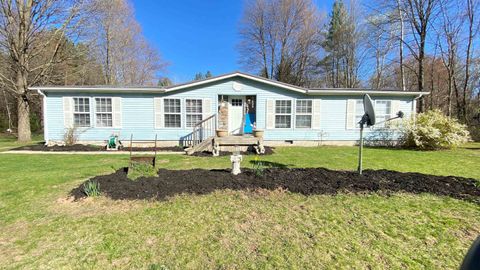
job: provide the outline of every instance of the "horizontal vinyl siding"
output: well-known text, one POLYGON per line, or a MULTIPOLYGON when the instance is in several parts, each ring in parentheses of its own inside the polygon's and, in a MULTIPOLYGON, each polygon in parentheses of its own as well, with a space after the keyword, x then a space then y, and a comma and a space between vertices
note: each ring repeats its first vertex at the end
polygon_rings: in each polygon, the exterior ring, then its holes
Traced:
MULTIPOLYGON (((85 141, 106 140, 113 133, 119 134, 121 140, 129 140, 132 133, 134 140, 153 140, 156 133, 159 140, 177 140, 191 133, 192 128, 185 128, 185 122, 184 103, 182 103, 182 128, 175 129, 171 128, 155 129, 154 124, 154 97, 177 98, 184 100, 188 98, 196 98, 200 99, 211 98, 211 111, 216 114, 218 106, 218 95, 257 95, 256 114, 257 128, 265 129, 266 105, 266 99, 321 99, 321 114, 320 129, 269 129, 265 130, 265 140, 320 140, 323 132, 323 140, 358 140, 359 130, 346 130, 346 104, 348 99, 359 99, 361 96, 307 96, 299 93, 278 88, 268 85, 243 79, 229 79, 202 86, 164 94, 98 94, 94 93, 88 94, 77 94, 47 93, 47 106, 48 136, 50 140, 62 140, 65 132, 63 117, 63 96, 122 97, 122 128, 96 128, 78 129, 79 140, 85 141), (233 90, 232 85, 235 81, 243 84, 242 91, 233 90)), ((413 97, 394 97, 390 98, 381 96, 381 100, 401 100, 400 108, 408 118, 411 114, 413 97)), ((374 132, 367 129, 365 133, 374 132)), ((94 118, 92 118, 92 126, 94 123, 94 118)))

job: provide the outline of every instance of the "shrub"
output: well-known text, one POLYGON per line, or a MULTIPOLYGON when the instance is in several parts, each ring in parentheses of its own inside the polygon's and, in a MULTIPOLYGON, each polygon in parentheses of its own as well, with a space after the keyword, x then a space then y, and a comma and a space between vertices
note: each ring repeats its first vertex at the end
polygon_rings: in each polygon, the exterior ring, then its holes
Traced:
POLYGON ((265 166, 264 162, 259 159, 258 156, 256 156, 253 161, 253 170, 256 177, 260 177, 263 176, 265 168, 265 166))
POLYGON ((100 195, 100 186, 98 182, 94 181, 88 181, 83 185, 84 191, 84 193, 89 197, 95 197, 100 195))
POLYGON ((69 128, 65 131, 64 138, 64 142, 66 146, 70 146, 76 144, 77 141, 76 128, 72 127, 73 128, 69 128))
POLYGON ((140 177, 152 177, 157 176, 157 171, 155 167, 149 164, 139 162, 135 162, 133 163, 132 163, 128 171, 128 178, 132 180, 135 180, 140 177))
POLYGON ((465 125, 459 123, 456 119, 447 117, 438 110, 431 110, 417 115, 416 119, 407 120, 404 126, 404 145, 408 147, 414 147, 425 150, 448 149, 456 147, 466 142, 470 139, 470 135, 465 125))

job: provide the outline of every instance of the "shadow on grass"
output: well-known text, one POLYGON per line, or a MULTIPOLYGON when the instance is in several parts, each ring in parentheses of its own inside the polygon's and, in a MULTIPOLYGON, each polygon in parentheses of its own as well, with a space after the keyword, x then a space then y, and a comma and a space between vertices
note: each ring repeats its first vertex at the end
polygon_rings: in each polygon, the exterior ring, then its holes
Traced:
MULTIPOLYGON (((100 190, 103 195, 116 200, 131 199, 165 200, 169 197, 184 193, 189 194, 206 194, 219 190, 248 190, 265 189, 270 190, 285 189, 291 192, 306 195, 324 194, 333 195, 339 193, 355 193, 378 192, 385 194, 403 192, 416 194, 425 193, 441 196, 448 196, 453 198, 466 200, 480 204, 480 186, 478 180, 451 176, 436 176, 417 173, 406 173, 384 170, 366 170, 363 175, 350 171, 337 171, 321 168, 294 169, 280 168, 268 168, 264 170, 261 176, 256 176, 255 171, 250 169, 244 169, 242 173, 235 176, 231 174, 229 170, 205 170, 201 169, 185 170, 172 170, 160 169, 156 177, 141 177, 134 181, 128 179, 125 169, 121 168, 112 174, 94 177, 89 181, 97 181, 100 185, 100 190)), ((71 195, 76 199, 84 197, 83 184, 71 191, 71 195)))

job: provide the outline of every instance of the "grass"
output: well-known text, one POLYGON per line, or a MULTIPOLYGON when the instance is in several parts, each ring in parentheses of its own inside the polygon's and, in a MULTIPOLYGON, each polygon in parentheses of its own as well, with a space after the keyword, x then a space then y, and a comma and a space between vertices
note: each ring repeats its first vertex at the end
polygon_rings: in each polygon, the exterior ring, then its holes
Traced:
MULTIPOLYGON (((450 269, 457 268, 470 244, 480 232, 480 206, 459 200, 429 195, 397 194, 389 197, 376 194, 326 196, 322 195, 306 196, 281 190, 273 191, 221 191, 201 196, 183 194, 162 202, 138 201, 114 201, 103 197, 89 198, 81 202, 71 202, 66 198, 69 191, 94 175, 110 173, 119 168, 128 165, 128 155, 38 155, 0 154, 0 268, 138 268, 142 269, 255 268, 284 268, 287 264, 291 269, 320 268, 396 269, 404 268, 450 269)), ((427 152, 367 148, 365 152, 365 168, 419 172, 441 175, 455 175, 480 179, 480 143, 449 151, 427 152)), ((350 170, 356 167, 356 149, 351 147, 334 147, 300 148, 277 148, 275 155, 260 158, 267 164, 285 165, 291 167, 321 167, 350 170)), ((228 157, 208 158, 171 155, 162 155, 156 160, 159 167, 172 169, 195 168, 224 168, 230 166, 228 157)), ((0 137, 0 146, 7 149, 17 145, 12 138, 0 137)), ((253 156, 243 160, 243 166, 252 166, 253 156)))
POLYGON ((9 134, 4 133, 0 133, 0 152, 8 150, 13 148, 20 147, 25 145, 39 143, 43 140, 43 136, 39 134, 32 134, 32 142, 26 143, 21 143, 17 142, 14 136, 9 134))

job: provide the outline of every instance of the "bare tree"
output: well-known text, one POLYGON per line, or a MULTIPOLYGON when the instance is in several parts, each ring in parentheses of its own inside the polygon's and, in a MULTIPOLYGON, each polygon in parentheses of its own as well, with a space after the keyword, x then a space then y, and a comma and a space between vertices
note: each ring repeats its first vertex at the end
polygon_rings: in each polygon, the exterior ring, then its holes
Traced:
POLYGON ((44 79, 54 65, 63 60, 58 58, 58 53, 65 39, 61 38, 70 34, 79 24, 82 1, 26 0, 0 0, 0 49, 8 55, 7 60, 10 66, 9 70, 0 72, 0 78, 5 85, 5 89, 15 96, 17 101, 18 135, 18 140, 23 142, 31 140, 30 121, 30 105, 29 96, 27 91, 28 87, 44 79), (48 55, 47 59, 41 62, 35 61, 40 55, 44 57, 48 55), (47 31, 51 33, 46 35, 47 31))
POLYGON ((371 83, 372 87, 377 89, 385 87, 385 78, 384 73, 387 62, 387 57, 392 51, 394 47, 394 43, 396 40, 396 33, 395 24, 391 22, 390 14, 374 14, 367 18, 368 24, 368 39, 367 43, 370 50, 372 50, 373 57, 375 61, 375 71, 371 79, 371 83))
POLYGON ((478 20, 475 15, 477 11, 478 3, 473 0, 451 0, 449 1, 441 1, 440 6, 442 15, 440 24, 437 31, 439 36, 443 41, 439 45, 443 62, 448 72, 448 105, 447 114, 452 116, 453 105, 453 101, 456 100, 456 116, 463 121, 467 122, 467 111, 469 104, 469 93, 472 93, 471 76, 473 52, 473 43, 478 31, 478 20))
POLYGON ((298 85, 305 85, 310 82, 316 62, 320 37, 320 25, 321 15, 310 0, 283 0, 279 1, 267 0, 252 0, 247 3, 242 20, 241 35, 242 39, 239 45, 243 65, 249 70, 254 70, 264 77, 298 85))
POLYGON ((467 24, 467 44, 465 54, 465 61, 464 68, 465 72, 463 78, 463 84, 461 89, 463 96, 462 103, 458 105, 461 107, 461 111, 458 117, 466 122, 468 121, 467 115, 468 101, 468 87, 472 88, 473 86, 471 83, 471 74, 473 51, 473 45, 474 39, 477 35, 479 30, 479 22, 476 16, 478 13, 478 1, 474 0, 466 0, 466 16, 465 16, 467 24))
POLYGON ((135 19, 132 6, 125 0, 114 0, 110 1, 94 0, 90 8, 95 15, 91 17, 90 26, 91 36, 93 37, 92 48, 95 58, 99 60, 103 67, 104 79, 105 84, 125 84, 129 85, 136 84, 157 84, 157 73, 166 67, 166 62, 163 61, 156 50, 151 46, 142 34, 141 27, 135 19))
POLYGON ((405 85, 405 76, 403 60, 404 60, 404 55, 403 50, 404 44, 403 46, 404 38, 404 15, 403 11, 401 7, 401 0, 396 0, 397 3, 398 19, 400 26, 400 34, 398 39, 399 41, 399 62, 401 81, 401 88, 404 92, 406 90, 405 85))
MULTIPOLYGON (((431 22, 432 15, 439 0, 405 0, 403 3, 403 8, 407 21, 410 25, 413 42, 413 46, 406 42, 402 42, 409 48, 412 56, 418 61, 417 82, 417 87, 418 91, 423 92, 425 88, 425 81, 424 76, 425 72, 424 67, 424 61, 426 54, 426 49, 427 35, 431 22)), ((423 108, 421 99, 419 103, 420 111, 423 108)))

